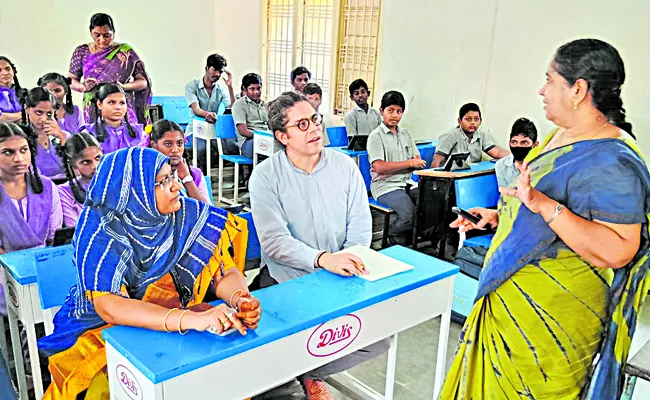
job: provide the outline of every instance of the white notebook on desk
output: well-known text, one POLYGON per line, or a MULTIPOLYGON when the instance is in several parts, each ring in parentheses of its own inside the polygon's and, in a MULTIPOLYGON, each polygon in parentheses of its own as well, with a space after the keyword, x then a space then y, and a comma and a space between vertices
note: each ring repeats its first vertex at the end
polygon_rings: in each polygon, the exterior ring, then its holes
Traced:
POLYGON ((359 275, 359 277, 369 281, 376 281, 400 273, 414 269, 414 267, 403 262, 391 258, 369 248, 360 245, 356 245, 340 251, 339 253, 350 253, 359 257, 363 260, 367 270, 370 273, 363 275, 359 275))

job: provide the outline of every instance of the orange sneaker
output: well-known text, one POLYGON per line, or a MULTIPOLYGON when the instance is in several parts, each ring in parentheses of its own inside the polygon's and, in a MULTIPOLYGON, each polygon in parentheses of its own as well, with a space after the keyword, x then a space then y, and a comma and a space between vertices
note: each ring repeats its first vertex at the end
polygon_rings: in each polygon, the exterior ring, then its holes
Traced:
POLYGON ((306 379, 302 379, 303 383, 308 400, 334 400, 333 396, 323 381, 318 380, 306 379))

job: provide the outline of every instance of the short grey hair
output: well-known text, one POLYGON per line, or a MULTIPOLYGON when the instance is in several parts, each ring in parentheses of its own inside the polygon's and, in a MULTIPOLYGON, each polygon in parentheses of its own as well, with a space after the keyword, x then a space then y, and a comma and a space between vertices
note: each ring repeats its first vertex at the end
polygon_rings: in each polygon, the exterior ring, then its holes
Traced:
POLYGON ((268 122, 269 128, 274 136, 276 131, 286 132, 286 126, 288 122, 287 113, 288 109, 303 101, 307 102, 307 98, 301 94, 294 92, 285 92, 277 98, 269 103, 267 111, 268 113, 268 122))

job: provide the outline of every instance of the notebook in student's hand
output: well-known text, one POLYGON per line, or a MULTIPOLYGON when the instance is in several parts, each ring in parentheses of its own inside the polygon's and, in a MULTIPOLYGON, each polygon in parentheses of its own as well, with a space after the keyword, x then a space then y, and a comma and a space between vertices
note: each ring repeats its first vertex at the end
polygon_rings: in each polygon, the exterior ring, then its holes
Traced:
POLYGON ((350 253, 360 257, 363 261, 369 274, 359 275, 359 277, 369 281, 375 281, 395 275, 406 271, 413 270, 413 266, 407 264, 384 255, 361 245, 356 245, 339 251, 338 253, 350 253))

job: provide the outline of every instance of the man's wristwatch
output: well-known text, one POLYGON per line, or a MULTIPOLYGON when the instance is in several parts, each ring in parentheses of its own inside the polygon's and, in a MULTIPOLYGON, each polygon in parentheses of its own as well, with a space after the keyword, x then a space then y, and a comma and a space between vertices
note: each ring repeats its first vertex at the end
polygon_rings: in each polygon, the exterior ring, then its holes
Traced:
POLYGON ((181 180, 181 183, 184 185, 189 182, 193 181, 193 178, 191 174, 188 174, 186 177, 181 180))

